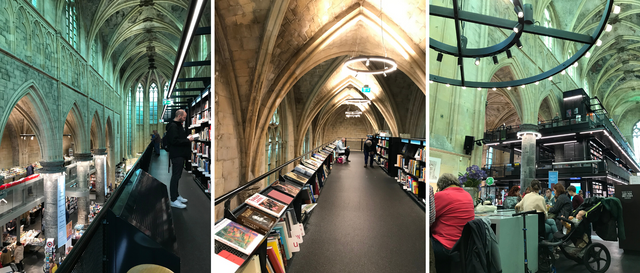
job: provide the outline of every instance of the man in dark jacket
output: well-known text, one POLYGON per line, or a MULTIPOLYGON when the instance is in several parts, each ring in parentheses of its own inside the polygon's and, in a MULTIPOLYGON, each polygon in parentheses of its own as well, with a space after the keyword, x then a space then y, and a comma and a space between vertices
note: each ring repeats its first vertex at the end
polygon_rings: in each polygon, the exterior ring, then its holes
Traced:
POLYGON ((365 169, 367 166, 367 162, 369 162, 370 167, 373 167, 373 158, 375 153, 376 147, 374 144, 374 141, 370 138, 368 138, 364 143, 363 148, 365 160, 365 166, 364 164, 365 169))
POLYGON ((36 164, 34 163, 33 163, 27 167, 26 170, 26 176, 29 176, 34 174, 34 172, 36 164))
POLYGON ((171 121, 167 126, 168 150, 172 166, 172 175, 170 183, 170 190, 171 206, 178 208, 186 208, 185 204, 188 200, 179 195, 178 190, 178 183, 180 179, 185 160, 190 157, 191 150, 191 142, 194 138, 187 135, 182 123, 186 120, 187 116, 186 112, 181 109, 176 111, 174 120, 171 121))

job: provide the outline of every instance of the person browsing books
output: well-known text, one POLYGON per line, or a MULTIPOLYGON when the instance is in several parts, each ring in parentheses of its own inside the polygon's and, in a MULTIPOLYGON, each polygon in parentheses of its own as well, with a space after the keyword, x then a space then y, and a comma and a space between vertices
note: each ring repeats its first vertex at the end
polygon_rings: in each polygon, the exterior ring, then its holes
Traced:
POLYGON ((373 159, 376 147, 375 148, 374 141, 370 138, 368 138, 364 143, 363 148, 365 163, 364 167, 366 168, 367 166, 367 162, 369 162, 369 166, 373 168, 373 159))
POLYGON ((461 237, 463 228, 467 223, 475 218, 474 209, 474 202, 469 194, 465 190, 461 188, 457 177, 449 173, 445 173, 437 181, 438 192, 434 196, 435 211, 436 215, 434 223, 430 225, 431 238, 436 264, 436 272, 451 272, 451 258, 450 254, 451 250, 455 244, 461 237))
POLYGON ((344 154, 346 158, 345 157, 346 162, 350 162, 349 158, 350 152, 350 150, 348 146, 346 146, 346 139, 342 137, 341 141, 338 141, 337 146, 337 150, 339 155, 343 155, 344 154))
POLYGON ((179 195, 178 188, 179 181, 181 177, 185 159, 190 157, 191 151, 191 142, 195 138, 192 136, 188 136, 183 126, 183 122, 186 120, 187 116, 186 112, 181 109, 176 111, 175 117, 167 126, 167 131, 166 136, 168 139, 168 147, 170 162, 173 165, 172 170, 172 174, 170 182, 170 192, 171 206, 178 208, 186 208, 185 203, 189 200, 179 195))

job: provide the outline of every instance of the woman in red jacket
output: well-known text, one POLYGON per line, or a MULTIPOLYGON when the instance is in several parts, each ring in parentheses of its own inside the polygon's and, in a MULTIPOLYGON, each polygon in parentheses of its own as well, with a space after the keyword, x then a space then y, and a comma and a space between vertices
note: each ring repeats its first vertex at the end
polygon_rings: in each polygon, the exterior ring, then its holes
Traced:
POLYGON ((448 173, 443 175, 438 179, 437 184, 439 191, 434 196, 435 210, 436 214, 435 221, 430 227, 432 244, 436 263, 436 272, 450 272, 450 266, 451 262, 450 255, 450 251, 461 236, 463 228, 468 222, 474 219, 474 203, 469 193, 462 189, 458 180, 453 174, 448 173))

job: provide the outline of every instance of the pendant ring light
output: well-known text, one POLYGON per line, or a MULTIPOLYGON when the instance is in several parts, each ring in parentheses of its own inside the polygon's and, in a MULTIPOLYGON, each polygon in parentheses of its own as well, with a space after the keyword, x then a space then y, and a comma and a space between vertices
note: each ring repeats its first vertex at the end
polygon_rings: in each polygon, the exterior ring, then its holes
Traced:
MULTIPOLYGON (((387 57, 386 48, 384 42, 384 34, 382 18, 382 0, 380 2, 380 18, 381 42, 384 52, 385 56, 362 56, 354 57, 345 62, 344 67, 351 71, 356 72, 356 76, 361 73, 362 74, 367 74, 376 75, 383 74, 386 78, 386 74, 397 70, 397 63, 392 59, 387 57), (370 63, 373 62, 381 63, 383 68, 379 69, 359 69, 349 66, 356 62, 365 62, 365 66, 369 67, 370 63)), ((357 45, 356 50, 357 52, 357 45)))
POLYGON ((480 89, 522 87, 528 84, 536 84, 545 79, 552 80, 553 76, 562 72, 579 61, 583 56, 590 57, 589 52, 593 46, 599 46, 603 43, 599 38, 605 30, 610 31, 612 26, 607 25, 611 12, 616 14, 620 13, 620 6, 614 6, 614 0, 606 0, 600 22, 591 35, 557 29, 552 29, 540 26, 536 26, 533 17, 533 8, 531 4, 523 4, 521 0, 512 0, 518 20, 514 21, 462 10, 458 0, 452 0, 454 8, 447 8, 430 4, 429 9, 430 16, 453 19, 455 25, 456 45, 452 46, 430 38, 429 47, 438 52, 437 61, 441 62, 443 53, 457 58, 459 80, 432 74, 428 75, 430 83, 436 82, 452 86, 472 87, 480 89), (530 77, 511 81, 497 82, 482 82, 466 81, 465 76, 465 67, 463 59, 468 58, 475 59, 475 64, 479 66, 480 58, 491 58, 496 66, 499 62, 497 55, 506 51, 507 57, 511 57, 511 50, 514 50, 513 45, 517 46, 516 51, 523 47, 520 37, 524 33, 555 38, 566 41, 584 44, 575 54, 559 65, 541 73, 530 77), (512 34, 502 42, 485 48, 466 48, 466 43, 462 34, 461 25, 465 22, 512 30, 512 34))
POLYGON ((354 105, 365 105, 371 103, 371 101, 367 99, 357 99, 354 98, 345 100, 346 105, 347 104, 354 105))

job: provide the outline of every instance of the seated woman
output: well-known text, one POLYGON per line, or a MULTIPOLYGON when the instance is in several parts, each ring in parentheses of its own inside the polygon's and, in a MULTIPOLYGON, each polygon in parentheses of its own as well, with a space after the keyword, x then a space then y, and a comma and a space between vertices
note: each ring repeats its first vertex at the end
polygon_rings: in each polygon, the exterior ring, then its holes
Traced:
POLYGON ((437 182, 437 186, 439 190, 434 196, 435 210, 436 215, 435 220, 430 229, 431 233, 431 241, 436 262, 436 272, 450 272, 451 258, 449 255, 450 251, 461 236, 464 227, 467 223, 475 218, 474 211, 474 202, 469 193, 462 189, 456 176, 452 174, 446 173, 439 178, 437 182))
POLYGON ((509 209, 514 209, 516 204, 520 201, 521 201, 521 197, 519 192, 521 187, 517 186, 513 186, 509 191, 506 196, 504 204, 503 203, 504 208, 509 209))
MULTIPOLYGON (((553 186, 556 198, 557 196, 556 203, 549 210, 549 212, 557 216, 561 216, 567 218, 571 216, 572 210, 572 204, 570 198, 566 192, 564 186, 558 183, 553 186)), ((561 228, 561 220, 556 219, 556 226, 561 228)))
MULTIPOLYGON (((531 192, 525 195, 522 199, 515 207, 517 211, 526 211, 535 210, 538 212, 544 212, 546 217, 548 217, 547 213, 546 206, 545 198, 538 194, 541 188, 541 184, 537 179, 533 179, 530 186, 531 192)), ((547 235, 547 240, 550 241, 553 239, 553 234, 558 231, 555 221, 552 219, 547 219, 545 223, 545 231, 547 235)))

